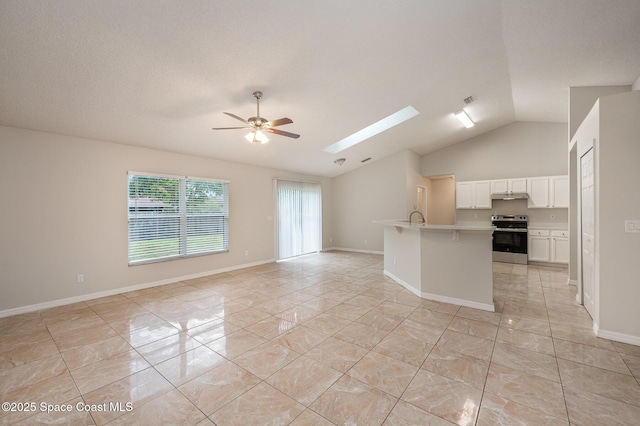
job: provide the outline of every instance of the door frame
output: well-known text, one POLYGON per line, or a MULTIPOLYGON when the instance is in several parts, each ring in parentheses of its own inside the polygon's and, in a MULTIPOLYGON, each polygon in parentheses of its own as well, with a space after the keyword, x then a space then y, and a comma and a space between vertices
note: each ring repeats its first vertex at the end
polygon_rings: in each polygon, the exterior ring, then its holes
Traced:
POLYGON ((424 216, 426 222, 427 215, 428 197, 427 186, 418 184, 417 187, 417 193, 416 210, 420 211, 424 216))
POLYGON ((596 212, 596 160, 595 139, 594 143, 586 146, 584 152, 578 154, 577 169, 579 177, 578 180, 577 203, 578 209, 577 215, 578 223, 577 253, 578 267, 578 277, 579 289, 576 297, 579 298, 578 302, 583 305, 586 309, 584 293, 585 290, 583 270, 583 220, 582 216, 583 210, 582 183, 582 160, 586 154, 591 153, 592 157, 593 171, 593 185, 594 189, 593 200, 593 235, 594 239, 593 250, 593 261, 591 275, 592 273, 593 287, 591 297, 593 304, 593 312, 586 311, 591 315, 594 324, 598 322, 598 318, 599 304, 597 276, 596 243, 596 229, 597 225, 596 212))

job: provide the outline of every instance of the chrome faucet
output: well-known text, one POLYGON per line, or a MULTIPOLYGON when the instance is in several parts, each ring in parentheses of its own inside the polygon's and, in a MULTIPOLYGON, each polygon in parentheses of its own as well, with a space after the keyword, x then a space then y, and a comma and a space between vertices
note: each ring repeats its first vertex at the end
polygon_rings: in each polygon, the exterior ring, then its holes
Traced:
POLYGON ((423 213, 418 210, 414 210, 416 211, 411 212, 409 216, 409 224, 411 224, 412 220, 412 215, 416 213, 420 215, 423 224, 426 223, 425 217, 424 217, 423 213))

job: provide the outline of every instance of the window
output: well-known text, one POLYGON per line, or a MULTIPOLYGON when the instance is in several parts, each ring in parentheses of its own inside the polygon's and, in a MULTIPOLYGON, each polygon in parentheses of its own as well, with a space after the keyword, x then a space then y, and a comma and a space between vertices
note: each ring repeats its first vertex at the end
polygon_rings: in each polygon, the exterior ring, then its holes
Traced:
POLYGON ((228 251, 228 181, 128 172, 128 259, 129 265, 169 260, 186 257, 228 251))
POLYGON ((319 251, 321 250, 321 230, 322 218, 321 195, 321 185, 317 183, 311 183, 276 179, 278 225, 278 260, 319 251))

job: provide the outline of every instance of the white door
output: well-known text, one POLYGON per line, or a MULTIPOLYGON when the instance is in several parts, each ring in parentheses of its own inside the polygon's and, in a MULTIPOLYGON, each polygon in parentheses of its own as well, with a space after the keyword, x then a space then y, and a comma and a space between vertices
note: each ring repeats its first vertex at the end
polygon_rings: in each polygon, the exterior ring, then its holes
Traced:
POLYGON ((595 227, 594 218, 595 214, 594 195, 594 172, 593 149, 591 149, 581 157, 581 204, 580 208, 581 220, 581 238, 582 254, 581 252, 582 276, 583 302, 586 309, 593 318, 595 306, 595 276, 594 272, 595 258, 595 227))

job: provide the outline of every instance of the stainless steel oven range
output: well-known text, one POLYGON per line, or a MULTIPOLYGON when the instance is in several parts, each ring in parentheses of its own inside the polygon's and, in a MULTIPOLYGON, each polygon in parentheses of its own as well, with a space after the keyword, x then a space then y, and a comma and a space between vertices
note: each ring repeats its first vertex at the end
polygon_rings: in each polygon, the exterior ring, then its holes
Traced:
POLYGON ((528 244, 528 234, 527 229, 528 219, 526 215, 495 215, 491 217, 492 225, 496 227, 493 233, 493 261, 522 264, 527 264, 528 258, 527 250, 528 244))

